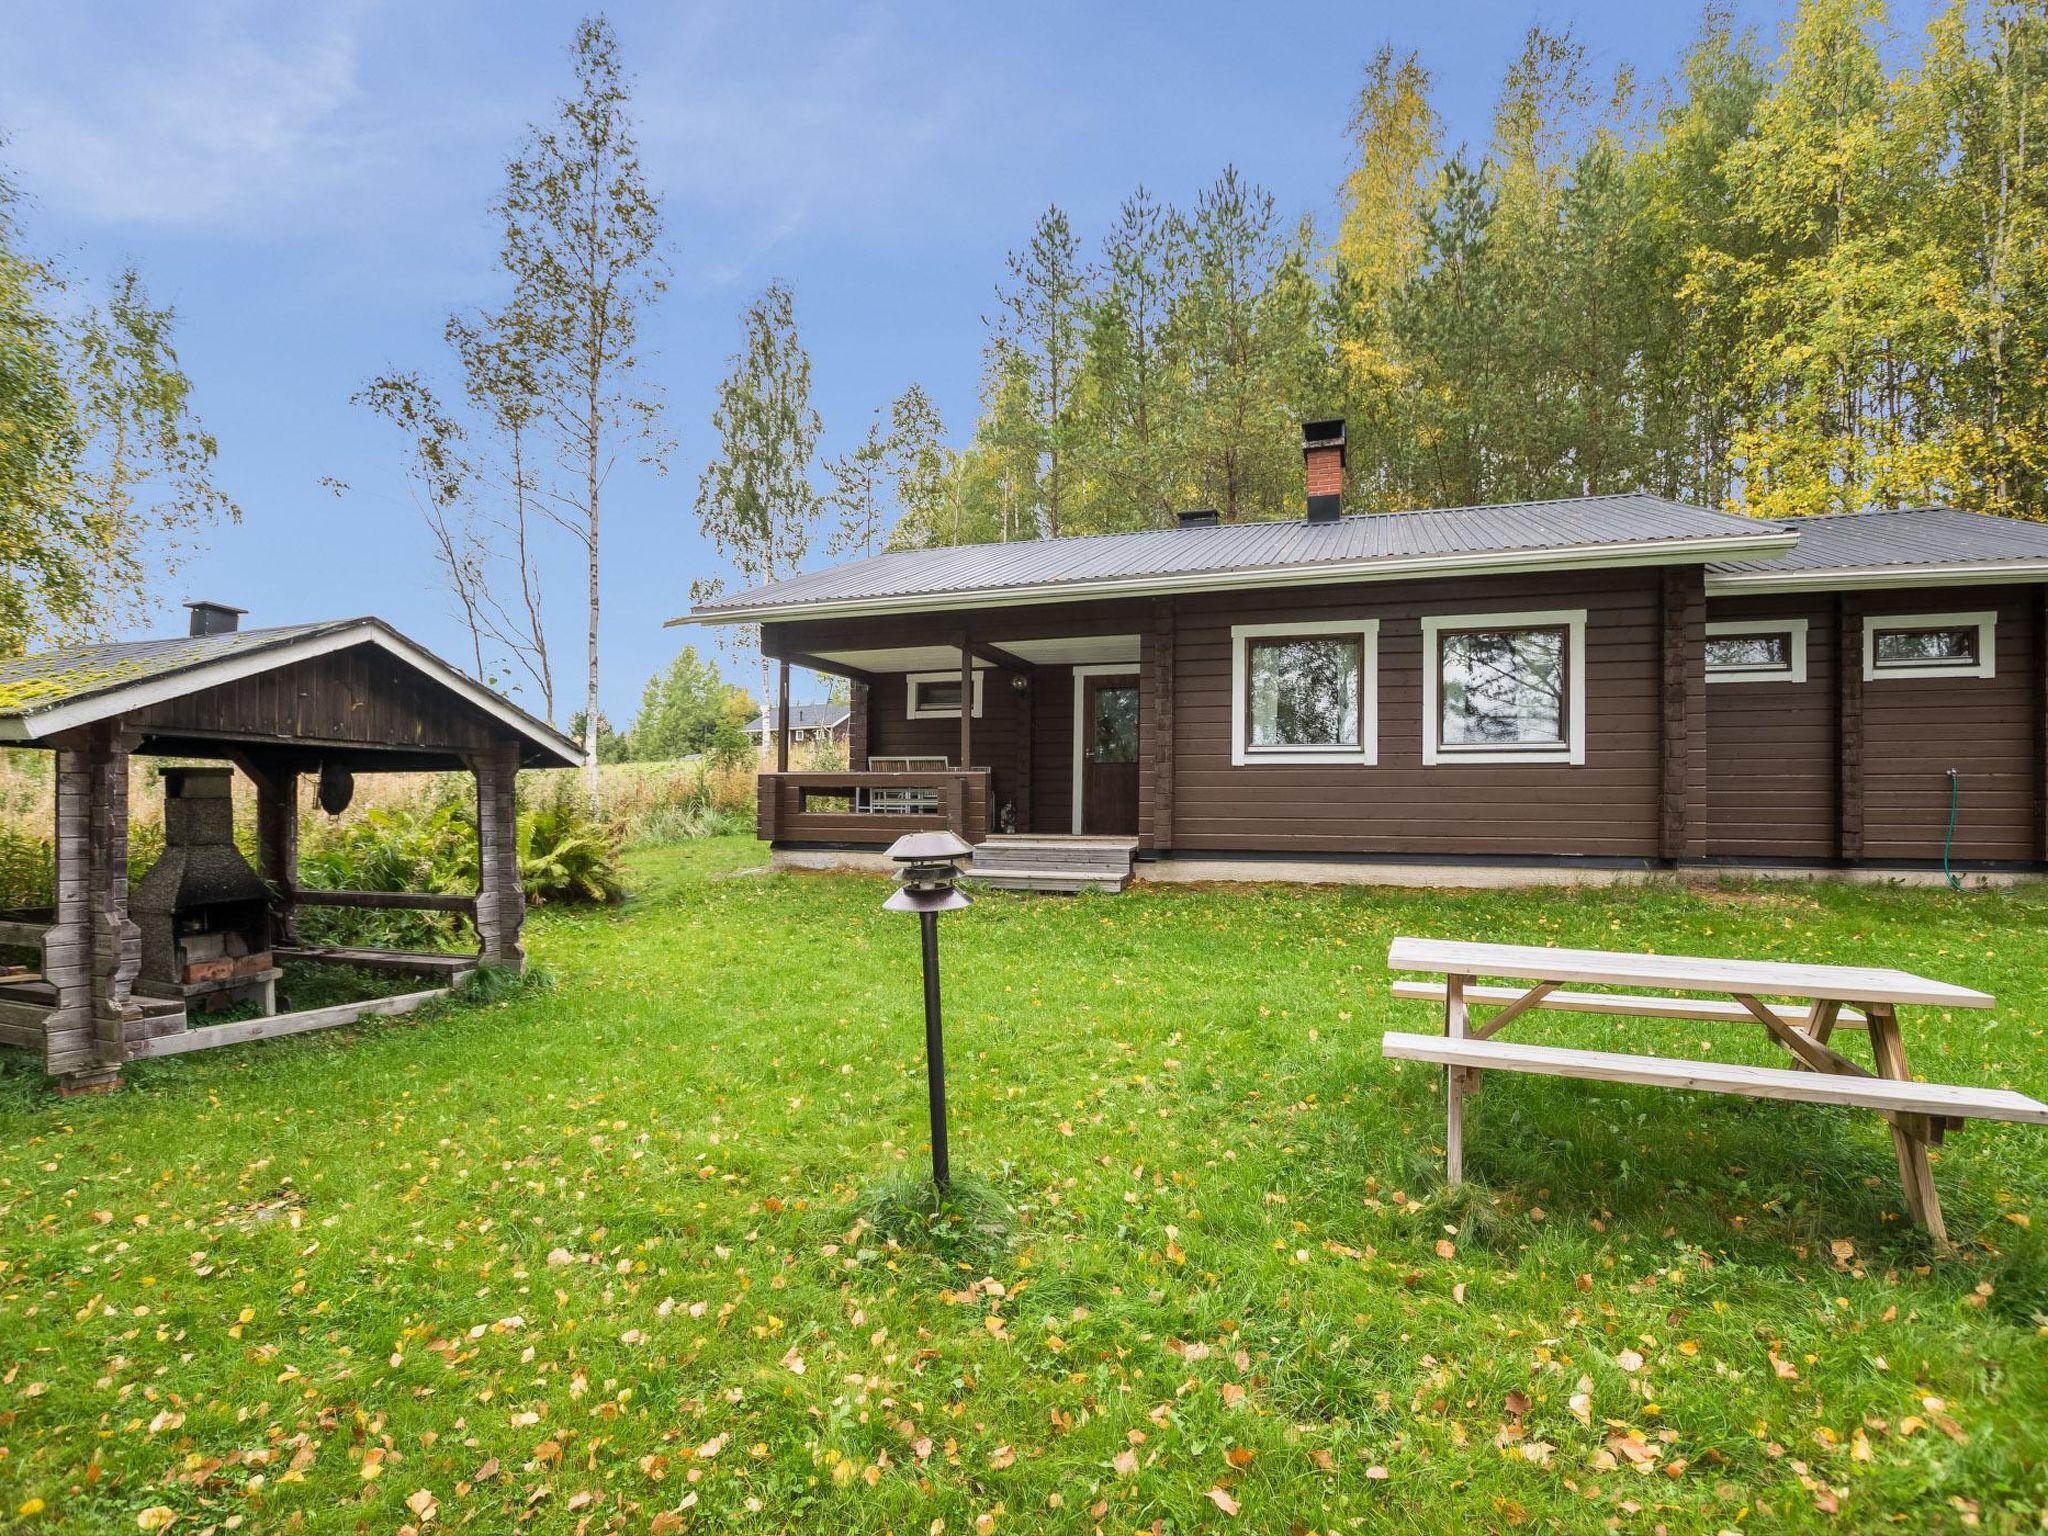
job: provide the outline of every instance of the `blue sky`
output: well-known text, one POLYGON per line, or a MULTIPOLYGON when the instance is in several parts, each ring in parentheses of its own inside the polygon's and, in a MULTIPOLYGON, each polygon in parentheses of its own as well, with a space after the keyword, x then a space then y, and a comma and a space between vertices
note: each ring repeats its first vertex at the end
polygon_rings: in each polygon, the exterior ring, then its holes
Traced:
MULTIPOLYGON (((1003 260, 1047 202, 1059 201, 1091 242, 1134 185, 1183 201, 1230 162, 1272 190, 1286 210, 1327 218, 1345 163, 1344 125, 1363 63, 1383 40, 1423 52, 1454 138, 1483 139, 1499 75, 1531 23, 1575 27, 1602 71, 1627 63, 1661 76, 1696 29, 1697 8, 1636 0, 1268 7, 1180 2, 1009 7, 638 3, 608 8, 636 82, 645 162, 665 201, 676 282, 646 337, 678 447, 668 478, 621 470, 608 491, 603 639, 606 711, 630 717, 644 679, 698 631, 664 631, 695 578, 718 570, 689 512, 697 473, 711 449, 708 416, 745 298, 775 277, 793 284, 830 452, 858 437, 871 410, 919 379, 937 398, 957 442, 972 423, 981 328, 1003 260)), ((159 594, 215 597, 251 608, 252 625, 374 611, 454 658, 463 654, 389 432, 347 402, 365 378, 390 366, 440 367, 442 318, 497 297, 489 206, 503 161, 569 81, 565 47, 580 8, 566 5, 7 0, 0 117, 31 240, 88 278, 137 262, 156 297, 178 307, 181 351, 221 450, 218 477, 246 512, 159 594)), ((551 585, 559 671, 581 676, 580 575, 564 550, 551 585)), ((1784 7, 1745 2, 1736 11, 1774 38, 1784 7)))

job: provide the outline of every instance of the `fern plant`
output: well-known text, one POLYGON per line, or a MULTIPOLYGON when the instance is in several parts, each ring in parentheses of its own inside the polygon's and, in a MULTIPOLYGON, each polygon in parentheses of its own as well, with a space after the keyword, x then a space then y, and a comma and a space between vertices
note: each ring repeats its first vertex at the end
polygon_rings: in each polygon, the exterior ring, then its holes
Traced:
POLYGON ((586 802, 565 783, 560 783, 550 800, 520 815, 518 848, 522 879, 531 901, 580 901, 607 904, 620 900, 625 892, 617 862, 624 833, 618 823, 588 810, 586 802))

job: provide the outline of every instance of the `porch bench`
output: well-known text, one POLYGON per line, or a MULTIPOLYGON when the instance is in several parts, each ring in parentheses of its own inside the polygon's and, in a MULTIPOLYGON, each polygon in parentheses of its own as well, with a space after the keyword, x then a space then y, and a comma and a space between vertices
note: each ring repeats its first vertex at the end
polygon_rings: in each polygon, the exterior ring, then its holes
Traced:
POLYGON ((2016 1091, 1812 1072, 1802 1068, 1776 1068, 1656 1057, 1474 1038, 1387 1032, 1381 1041, 1384 1056, 1476 1070, 1497 1070, 1870 1109, 1892 1116, 1916 1116, 1937 1124, 1953 1120, 1980 1119, 2048 1125, 2048 1105, 2016 1091))
MULTIPOLYGON (((1530 1006, 1536 1009, 1718 1023, 1757 1024, 1754 1015, 1739 1002, 1711 998, 1658 996, 1552 990, 1530 1006)), ((1446 1003, 1446 983, 1396 978, 1389 991, 1396 998, 1446 1003)), ((1512 1004, 1525 995, 1525 988, 1471 984, 1461 990, 1467 1003, 1512 1004)), ((1768 1003, 1769 1009, 1791 1028, 1810 1030, 1814 1009, 1802 1004, 1768 1003)), ((1868 1022, 1861 1011, 1843 1006, 1834 1018, 1835 1029, 1864 1029, 1868 1022)))

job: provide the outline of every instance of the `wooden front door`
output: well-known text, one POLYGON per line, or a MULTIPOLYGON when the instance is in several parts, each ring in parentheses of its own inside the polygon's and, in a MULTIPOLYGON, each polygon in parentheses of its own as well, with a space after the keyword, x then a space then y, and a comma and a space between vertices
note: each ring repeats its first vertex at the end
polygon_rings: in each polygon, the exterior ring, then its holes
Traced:
POLYGON ((1139 818, 1139 683, 1137 673, 1126 675, 1092 675, 1082 678, 1081 832, 1092 834, 1136 836, 1139 818))

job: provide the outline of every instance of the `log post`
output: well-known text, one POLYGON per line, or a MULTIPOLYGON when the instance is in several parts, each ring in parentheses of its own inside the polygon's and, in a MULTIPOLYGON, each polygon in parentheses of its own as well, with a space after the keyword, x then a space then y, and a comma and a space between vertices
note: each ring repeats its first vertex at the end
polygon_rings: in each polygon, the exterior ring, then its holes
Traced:
POLYGON ((273 941, 286 946, 298 943, 296 894, 299 850, 298 771, 287 767, 267 766, 257 769, 243 762, 243 770, 253 781, 257 794, 257 845, 259 874, 278 894, 272 916, 273 941))
POLYGON ((957 766, 964 771, 972 767, 973 665, 969 635, 963 631, 959 642, 960 660, 960 759, 957 766))
POLYGON ((778 663, 776 736, 775 749, 776 772, 783 773, 789 772, 790 744, 790 664, 786 659, 778 663))
POLYGON ((1034 762, 1037 708, 1036 703, 1036 678, 1027 673, 1012 674, 1011 696, 1019 715, 1015 756, 1015 776, 1010 798, 1015 808, 1016 828, 1021 834, 1034 830, 1034 762))
POLYGON ((525 906, 518 863, 516 780, 519 763, 519 744, 505 739, 471 760, 477 786, 479 869, 476 920, 482 963, 523 972, 526 955, 520 942, 525 906))
POLYGON ((1835 600, 1835 662, 1837 677, 1838 824, 1838 855, 1843 862, 1861 861, 1864 842, 1864 683, 1862 663, 1862 614, 1852 609, 1846 596, 1838 594, 1835 600))
POLYGON ((2048 864, 2048 585, 2037 589, 2034 613, 2035 640, 2033 654, 2035 672, 2033 689, 2035 802, 2037 809, 2036 840, 2033 854, 2037 861, 2048 864))
POLYGON ((848 766, 851 771, 860 772, 867 770, 869 731, 869 685, 862 681, 851 681, 849 688, 848 766))
POLYGON ((1149 750, 1145 753, 1150 773, 1150 791, 1142 804, 1149 813, 1151 850, 1162 852, 1172 850, 1175 801, 1174 723, 1176 679, 1177 614, 1173 598, 1155 600, 1153 632, 1150 638, 1149 686, 1141 695, 1141 742, 1149 735, 1149 750))
POLYGON ((140 932, 128 916, 128 743, 111 723, 88 727, 59 744, 56 769, 56 920, 45 944, 46 977, 56 993, 56 1005, 45 1023, 45 1067, 64 1094, 103 1091, 116 1085, 126 1052, 128 1024, 138 1015, 131 993, 140 968, 140 932))
POLYGON ((1705 591, 1702 570, 1695 568, 1665 570, 1660 595, 1661 620, 1660 753, 1661 775, 1660 856, 1671 863, 1703 859, 1707 851, 1705 815, 1706 712, 1704 658, 1705 628, 1705 591))

